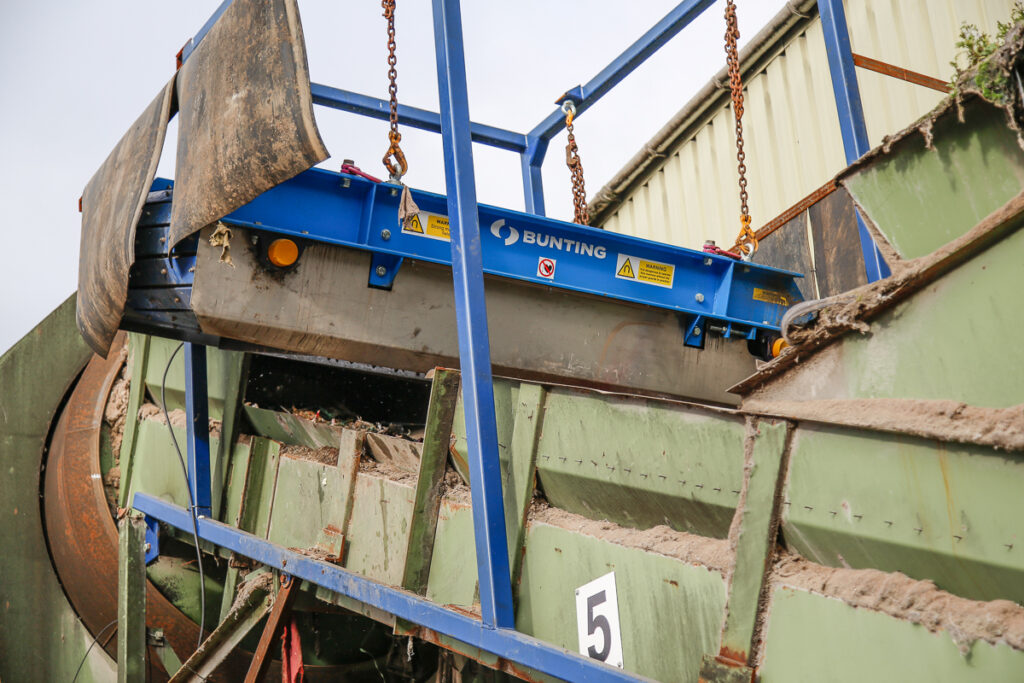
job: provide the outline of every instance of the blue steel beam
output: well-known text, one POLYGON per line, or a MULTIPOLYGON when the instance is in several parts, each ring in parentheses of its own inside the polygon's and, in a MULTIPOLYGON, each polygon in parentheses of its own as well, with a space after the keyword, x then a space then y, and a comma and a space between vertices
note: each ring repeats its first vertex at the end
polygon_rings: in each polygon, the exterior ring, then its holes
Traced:
POLYGON ((184 63, 192 52, 196 49, 202 40, 216 22, 231 4, 232 0, 224 0, 200 29, 183 47, 181 51, 181 63, 184 63))
MULTIPOLYGON (((286 573, 297 579, 307 581, 501 657, 566 681, 622 682, 649 680, 509 629, 487 627, 481 621, 462 613, 447 609, 420 596, 394 587, 387 586, 329 563, 306 556, 210 518, 198 519, 198 538, 286 573)), ((136 493, 132 503, 134 508, 177 529, 191 533, 193 521, 185 509, 144 493, 136 493)))
POLYGON ((511 629, 515 626, 495 415, 482 261, 482 252, 472 150, 460 7, 459 0, 433 0, 434 32, 451 243, 451 253, 465 418, 481 610, 484 627, 511 629))
MULTIPOLYGON (((312 82, 311 89, 314 103, 320 105, 381 120, 388 120, 390 114, 389 103, 384 100, 312 82)), ((523 152, 527 149, 526 136, 520 133, 478 123, 470 123, 473 141, 498 148, 516 152, 523 152)), ((399 122, 408 126, 436 133, 441 133, 440 115, 426 110, 399 104, 398 109, 399 122)))
MULTIPOLYGON (((577 115, 581 114, 596 102, 711 5, 715 0, 684 0, 583 86, 576 86, 565 93, 558 101, 570 99, 575 103, 577 115)), ((521 159, 526 211, 544 216, 544 200, 540 169, 546 155, 549 141, 564 128, 565 117, 561 109, 556 109, 532 129, 527 135, 527 150, 521 159)))
MULTIPOLYGON (((479 205, 484 273, 653 306, 764 331, 775 331, 787 306, 800 300, 794 273, 752 263, 731 269, 732 259, 492 206, 479 205), (620 276, 621 258, 631 257, 635 269, 643 259, 652 274, 659 263, 671 268, 660 283, 637 272, 632 279, 620 276), (555 269, 546 277, 539 274, 540 260, 549 258, 555 269)), ((228 224, 395 256, 452 265, 451 238, 443 225, 451 213, 447 197, 412 189, 412 197, 420 208, 418 233, 408 222, 403 226, 397 219, 400 190, 397 186, 314 168, 274 187, 223 219, 228 224)), ((183 266, 179 275, 191 282, 192 274, 183 266)))
MULTIPOLYGON (((684 0, 583 86, 578 86, 566 92, 560 100, 573 99, 578 116, 596 102, 660 48, 713 4, 715 0, 684 0)), ((564 127, 564 114, 557 108, 529 132, 527 136, 549 140, 564 127)))
POLYGON ((206 347, 191 343, 185 343, 186 413, 188 417, 186 425, 187 439, 187 470, 192 499, 197 515, 207 516, 211 515, 211 485, 206 347))
MULTIPOLYGON (((819 9, 836 105, 847 164, 852 163, 869 151, 870 147, 866 124, 852 52, 848 27, 842 0, 818 0, 819 9)), ((868 282, 873 282, 888 276, 890 271, 858 211, 857 216, 859 238, 868 282)))

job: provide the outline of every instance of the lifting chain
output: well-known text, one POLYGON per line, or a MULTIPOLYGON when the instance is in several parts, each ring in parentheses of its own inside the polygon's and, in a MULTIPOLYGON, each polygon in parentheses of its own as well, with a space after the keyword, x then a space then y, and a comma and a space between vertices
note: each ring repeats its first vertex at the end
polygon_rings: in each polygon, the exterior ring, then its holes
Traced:
POLYGON ((737 240, 737 246, 743 259, 748 261, 758 248, 758 241, 754 232, 750 227, 751 219, 749 214, 742 119, 744 108, 743 86, 738 57, 737 42, 740 37, 734 0, 726 0, 725 18, 726 20, 725 47, 735 123, 739 186, 739 195, 741 207, 741 228, 737 240))
POLYGON ((396 54, 395 27, 394 17, 396 0, 382 0, 382 6, 387 23, 388 70, 390 105, 390 130, 388 135, 389 147, 383 158, 383 163, 389 173, 389 177, 392 182, 401 183, 401 179, 406 173, 408 169, 407 161, 400 147, 401 135, 398 130, 397 72, 396 68, 397 60, 396 54))
POLYGON ((588 226, 590 220, 586 196, 582 164, 578 153, 578 149, 574 134, 573 122, 576 112, 575 106, 571 100, 566 100, 562 105, 562 110, 566 116, 567 143, 566 150, 566 162, 571 174, 574 209, 574 223, 588 226))

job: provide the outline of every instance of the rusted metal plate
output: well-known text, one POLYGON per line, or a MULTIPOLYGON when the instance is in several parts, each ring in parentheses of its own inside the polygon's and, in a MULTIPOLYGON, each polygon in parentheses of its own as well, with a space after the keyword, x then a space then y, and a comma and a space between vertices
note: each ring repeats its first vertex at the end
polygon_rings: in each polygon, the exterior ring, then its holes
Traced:
POLYGON ((829 297, 868 283, 861 251, 856 211, 852 200, 845 188, 841 188, 826 196, 808 209, 814 248, 814 260, 820 297, 829 297))
POLYGON ((753 262, 803 273, 806 277, 795 280, 801 294, 806 301, 818 298, 813 264, 807 230, 807 211, 802 211, 759 242, 759 248, 753 259, 753 262))
POLYGON ((261 193, 324 160, 328 155, 315 126, 303 35, 295 0, 234 0, 178 72, 177 91, 180 113, 175 190, 171 219, 170 241, 172 245, 252 200, 261 193))
POLYGON ((77 308, 77 324, 82 336, 96 353, 105 357, 123 316, 127 295, 129 271, 134 259, 135 226, 138 222, 157 168, 169 117, 174 83, 173 77, 122 138, 86 186, 82 198, 82 221, 77 308))

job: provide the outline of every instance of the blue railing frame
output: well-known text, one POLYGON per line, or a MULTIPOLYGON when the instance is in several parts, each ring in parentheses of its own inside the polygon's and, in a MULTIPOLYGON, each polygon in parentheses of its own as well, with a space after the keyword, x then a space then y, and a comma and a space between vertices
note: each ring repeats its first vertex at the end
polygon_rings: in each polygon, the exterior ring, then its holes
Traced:
MULTIPOLYGON (((209 446, 206 427, 208 404, 204 346, 186 345, 189 483, 197 509, 200 538, 535 670, 567 680, 624 681, 639 677, 515 631, 496 431, 472 145, 473 141, 521 153, 526 211, 543 216, 544 206, 540 171, 549 142, 565 125, 558 108, 525 135, 469 121, 460 0, 432 0, 441 113, 400 105, 398 118, 404 125, 441 133, 443 141, 452 264, 469 456, 474 525, 482 619, 477 620, 433 604, 425 599, 293 552, 208 518, 210 501, 209 446)), ((849 161, 866 152, 866 133, 841 0, 819 0, 840 120, 849 161)), ((572 100, 580 115, 708 7, 714 0, 684 0, 589 82, 568 91, 557 101, 572 100)), ((387 103, 379 99, 312 83, 315 103, 379 119, 387 118, 387 103)), ((188 531, 193 519, 187 510, 141 493, 135 496, 132 505, 150 517, 188 531)), ((185 61, 231 1, 226 0, 181 52, 185 61)), ((874 245, 862 224, 862 244, 874 245)))

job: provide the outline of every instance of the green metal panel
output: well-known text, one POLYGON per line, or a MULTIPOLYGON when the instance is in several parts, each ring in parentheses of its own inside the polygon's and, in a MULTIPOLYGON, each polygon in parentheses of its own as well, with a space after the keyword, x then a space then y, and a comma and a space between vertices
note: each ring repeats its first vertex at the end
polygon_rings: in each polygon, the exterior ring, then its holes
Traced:
POLYGON ((607 519, 629 527, 644 528, 665 524, 678 530, 722 538, 728 533, 742 483, 744 424, 741 416, 707 410, 685 404, 611 396, 555 388, 547 396, 537 458, 538 476, 548 501, 555 506, 595 519, 607 519))
POLYGON ((695 682, 703 655, 717 653, 726 593, 722 576, 716 572, 659 555, 617 545, 603 540, 545 524, 534 523, 529 526, 517 615, 517 629, 574 651, 578 648, 575 597, 575 589, 611 571, 615 572, 625 669, 662 681, 695 682))
MULTIPOLYGON (((175 449, 166 424, 156 420, 144 420, 137 425, 137 443, 132 464, 133 475, 129 485, 128 501, 138 491, 144 491, 188 508, 188 493, 181 461, 175 449)), ((174 427, 174 432, 183 457, 185 457, 186 436, 184 428, 174 427)), ((211 435, 210 440, 211 459, 216 463, 218 459, 220 437, 211 435)), ((219 482, 215 480, 210 485, 219 498, 221 488, 219 482)), ((242 445, 237 447, 246 448, 242 445)))
MULTIPOLYGON (((222 421, 225 396, 232 394, 236 391, 237 364, 238 352, 225 351, 212 347, 207 347, 209 418, 222 421)), ((180 342, 160 337, 152 336, 145 374, 146 387, 155 401, 160 401, 161 384, 168 360, 180 342)), ((184 354, 180 351, 175 357, 167 373, 165 392, 169 410, 184 409, 185 403, 184 354)))
POLYGON ((323 551, 334 558, 342 554, 341 531, 344 524, 344 501, 337 493, 341 484, 341 476, 337 466, 283 456, 279 462, 274 499, 273 512, 267 539, 286 547, 323 551))
POLYGON ((844 183, 856 200, 903 258, 915 258, 929 253, 969 230, 1024 189, 1024 154, 1017 142, 1016 134, 1007 128, 1005 112, 979 99, 971 99, 965 107, 966 125, 958 123, 954 109, 947 110, 933 125, 934 150, 925 149, 924 135, 913 134, 896 143, 890 153, 880 155, 845 178, 844 183))
MULTIPOLYGON (((0 546, 13 551, 0 553, 0 652, 0 677, 5 681, 71 681, 93 639, 71 608, 54 573, 46 546, 40 511, 40 475, 43 450, 54 415, 73 382, 92 354, 77 332, 75 321, 75 297, 70 297, 0 358, 0 480, 0 546)), ((113 662, 100 647, 93 647, 79 675, 78 682, 113 681, 117 675, 113 662)))
POLYGON ((932 285, 875 319, 870 335, 849 335, 842 341, 841 374, 847 397, 878 397, 950 399, 977 406, 1002 408, 1024 403, 1024 386, 1011 378, 1020 376, 1018 370, 1024 366, 1024 320, 1019 303, 1021 283, 1021 256, 1024 252, 1024 230, 1017 231, 957 268, 932 285))
POLYGON ((787 543, 806 557, 824 565, 899 571, 916 579, 932 579, 941 588, 963 597, 980 600, 1003 598, 1024 604, 1024 495, 1024 454, 1003 452, 976 446, 945 444, 922 439, 802 424, 794 436, 782 530, 787 543))
MULTIPOLYGON (((360 473, 356 479, 354 493, 354 502, 346 534, 346 551, 344 562, 346 568, 387 584, 400 586, 404 575, 411 519, 415 502, 415 490, 412 485, 392 481, 383 477, 360 473)), ((282 501, 275 501, 275 508, 281 505, 282 501)))
MULTIPOLYGON (((515 407, 519 389, 519 382, 495 378, 494 383, 494 397, 499 456, 502 462, 503 468, 507 467, 509 449, 512 441, 515 417, 515 407)), ((460 390, 452 431, 456 438, 452 451, 452 460, 457 471, 465 482, 469 482, 469 472, 466 458, 467 450, 464 409, 460 390)))
POLYGON ((300 445, 315 449, 327 446, 336 448, 341 428, 324 423, 317 423, 291 414, 248 406, 244 406, 244 413, 258 435, 290 445, 300 445))
POLYGON ((470 608, 478 601, 478 590, 475 571, 476 559, 472 512, 468 495, 465 499, 457 500, 447 497, 442 500, 434 545, 434 552, 429 574, 426 597, 434 602, 470 608))
POLYGON ((773 592, 760 677, 762 683, 790 683, 794 681, 814 681, 818 683, 848 683, 870 681, 874 683, 903 683, 910 681, 962 683, 1024 680, 1024 654, 1003 644, 993 646, 984 642, 975 642, 964 655, 947 632, 930 633, 925 627, 865 609, 857 609, 837 600, 787 588, 778 588, 773 592))

